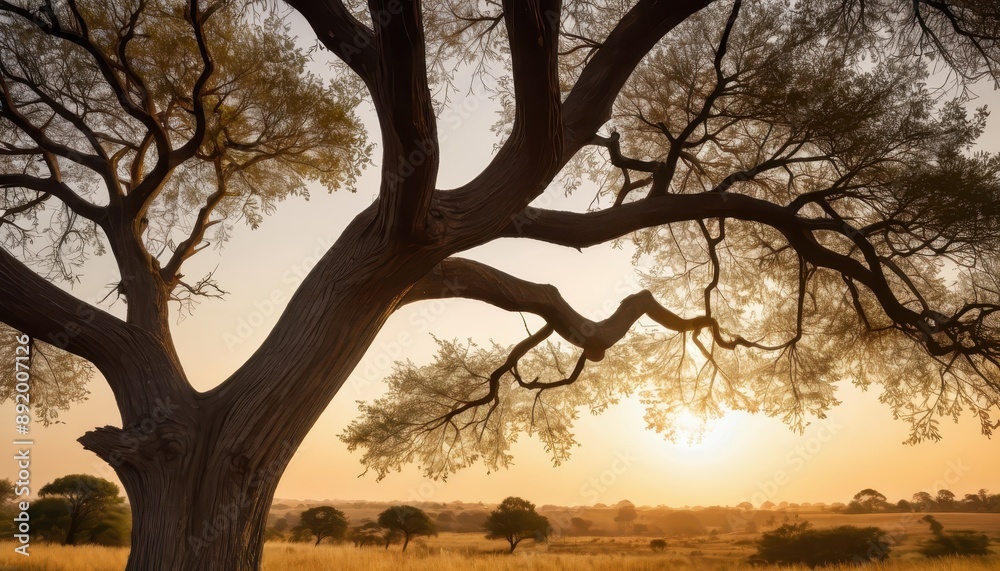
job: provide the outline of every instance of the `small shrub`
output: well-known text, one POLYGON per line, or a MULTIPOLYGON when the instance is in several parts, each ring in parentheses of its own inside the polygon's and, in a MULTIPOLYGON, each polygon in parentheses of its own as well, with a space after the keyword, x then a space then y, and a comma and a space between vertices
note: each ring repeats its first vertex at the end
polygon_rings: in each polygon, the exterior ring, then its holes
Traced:
POLYGON ((657 552, 665 550, 667 546, 667 542, 662 539, 654 539, 649 542, 649 545, 652 550, 657 552))

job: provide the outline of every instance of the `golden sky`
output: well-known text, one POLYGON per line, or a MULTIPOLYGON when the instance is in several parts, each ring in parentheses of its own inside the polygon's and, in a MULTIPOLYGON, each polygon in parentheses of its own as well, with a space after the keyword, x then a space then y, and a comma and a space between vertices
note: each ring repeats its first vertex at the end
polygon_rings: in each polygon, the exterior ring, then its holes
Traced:
MULTIPOLYGON (((471 301, 435 301, 405 308, 391 318, 350 380, 345 385, 294 457, 276 493, 279 498, 464 501, 496 502, 509 495, 519 495, 539 504, 612 504, 626 498, 640 505, 699 505, 774 502, 847 502, 855 492, 871 486, 894 500, 945 487, 960 495, 983 487, 1000 492, 1000 445, 980 435, 977 421, 968 417, 956 424, 945 421, 943 442, 904 446, 908 425, 892 419, 888 408, 879 404, 877 383, 866 394, 849 385, 841 386, 837 395, 843 402, 826 421, 816 421, 801 435, 792 432, 778 420, 736 412, 713 424, 701 444, 670 443, 646 429, 641 406, 629 399, 596 418, 583 414, 576 428, 581 444, 570 461, 553 468, 538 442, 523 436, 515 448, 516 467, 487 476, 485 468, 475 466, 443 482, 427 481, 412 467, 377 483, 371 474, 358 478, 363 468, 336 437, 356 414, 355 401, 375 398, 384 391, 381 379, 394 359, 410 359, 419 364, 429 361, 435 348, 431 336, 512 343, 524 336, 521 318, 471 301)), ((288 201, 255 232, 241 227, 221 252, 209 249, 193 261, 188 273, 217 269, 215 276, 230 295, 226 301, 206 301, 174 327, 178 349, 192 382, 202 391, 219 382, 245 360, 265 336, 302 275, 354 215, 374 199, 378 170, 369 166, 356 194, 315 189, 311 201, 288 201)), ((582 252, 522 241, 504 241, 468 254, 524 278, 556 284, 579 310, 592 316, 621 300, 620 284, 635 282, 628 252, 599 246, 582 252)), ((110 392, 99 377, 91 386, 92 397, 61 417, 65 424, 33 428, 33 488, 67 473, 88 472, 111 477, 110 469, 75 441, 86 429, 120 422, 110 392)), ((461 111, 441 123, 444 153, 439 188, 451 188, 473 176, 487 161, 494 141, 488 130, 495 117, 493 107, 473 97, 459 102, 461 111)), ((108 259, 95 261, 73 293, 95 303, 115 278, 108 259)), ((1000 151, 1000 117, 992 118, 987 148, 1000 151)), ((557 206, 563 193, 553 188, 541 200, 557 206)), ((1000 100, 993 92, 983 99, 996 105, 1000 100)), ((11 461, 0 474, 15 472, 11 461)), ((13 402, 4 405, 13 417, 13 402)), ((366 116, 373 134, 375 122, 366 116)))

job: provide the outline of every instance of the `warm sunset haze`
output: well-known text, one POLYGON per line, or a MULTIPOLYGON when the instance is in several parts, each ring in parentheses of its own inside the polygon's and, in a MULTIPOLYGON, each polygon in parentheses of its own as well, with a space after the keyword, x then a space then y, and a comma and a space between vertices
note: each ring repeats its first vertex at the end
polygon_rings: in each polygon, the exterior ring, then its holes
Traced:
MULTIPOLYGON (((878 569, 978 571, 998 564, 1000 451, 994 439, 1000 395, 1000 121, 990 113, 1000 102, 1000 16, 993 2, 642 0, 635 2, 310 2, 295 0, 265 6, 173 0, 123 2, 17 0, 0 2, 0 341, 3 408, 14 425, 17 395, 31 403, 30 438, 29 474, 34 509, 31 567, 4 546, 0 569, 450 569, 482 564, 482 569, 742 569, 784 533, 835 545, 841 525, 889 535, 878 569), (44 484, 81 473, 103 477, 122 491, 109 501, 115 525, 79 525, 82 547, 62 546, 58 507, 79 497, 42 491, 44 484), (533 540, 485 539, 485 515, 501 506, 538 508, 533 540), (924 561, 934 541, 988 545, 982 559, 924 561), (391 520, 402 505, 418 507, 429 528, 397 543, 391 520), (339 520, 324 540, 294 529, 309 508, 339 520), (394 548, 387 550, 349 545, 365 522, 394 548)), ((0 474, 16 481, 19 467, 11 460, 0 474)))

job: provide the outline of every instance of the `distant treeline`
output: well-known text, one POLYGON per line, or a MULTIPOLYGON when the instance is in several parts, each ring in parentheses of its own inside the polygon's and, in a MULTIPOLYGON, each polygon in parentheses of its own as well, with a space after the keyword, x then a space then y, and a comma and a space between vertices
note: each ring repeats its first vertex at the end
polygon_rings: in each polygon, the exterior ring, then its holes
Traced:
POLYGON ((912 499, 901 499, 894 503, 888 500, 886 496, 871 488, 859 491, 846 506, 833 508, 833 511, 850 514, 869 513, 913 512, 948 512, 971 513, 1000 513, 1000 494, 990 494, 988 490, 982 488, 976 493, 970 493, 960 497, 948 489, 938 490, 934 495, 923 491, 913 494, 912 499))

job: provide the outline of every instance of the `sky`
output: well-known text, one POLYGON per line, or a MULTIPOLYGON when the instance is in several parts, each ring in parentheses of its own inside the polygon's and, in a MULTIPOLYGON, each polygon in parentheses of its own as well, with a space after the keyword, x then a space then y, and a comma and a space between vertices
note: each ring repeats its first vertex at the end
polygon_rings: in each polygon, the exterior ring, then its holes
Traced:
MULTIPOLYGON (((514 447, 515 464, 511 469, 488 474, 484 466, 471 467, 443 481, 427 480, 412 465, 377 482, 336 437, 357 414, 357 401, 375 399, 384 392, 383 378, 395 360, 408 359, 418 364, 429 362, 435 349, 433 336, 510 344, 523 338, 522 318, 472 301, 450 300, 414 304, 394 313, 356 369, 294 456, 277 489, 276 498, 305 499, 498 502, 508 495, 519 495, 537 504, 586 505, 630 500, 638 505, 698 506, 771 502, 846 502, 862 488, 876 488, 894 501, 919 492, 947 488, 960 495, 984 488, 1000 493, 1000 444, 980 435, 978 421, 966 415, 959 423, 943 422, 943 441, 903 446, 909 427, 878 402, 878 384, 865 393, 849 384, 839 386, 837 396, 842 402, 826 420, 816 420, 800 435, 776 419, 734 412, 711 424, 701 443, 671 443, 646 428, 642 408, 633 397, 597 416, 582 414, 575 431, 580 444, 569 461, 554 467, 538 441, 523 436, 514 447)), ((208 300, 174 326, 175 342, 190 379, 200 391, 212 387, 238 368, 263 340, 302 277, 355 214, 371 202, 377 192, 377 169, 369 166, 355 193, 314 189, 310 200, 289 199, 255 232, 241 225, 222 250, 209 249, 192 260, 189 276, 217 268, 215 276, 229 295, 225 301, 208 300)), ((526 279, 557 285, 571 304, 587 316, 598 317, 621 301, 621 285, 637 282, 628 251, 601 246, 578 251, 525 241, 503 240, 464 254, 526 279)), ((62 423, 45 428, 33 425, 32 476, 35 487, 67 473, 89 472, 115 480, 109 467, 75 441, 89 428, 121 422, 110 391, 98 375, 90 385, 91 397, 60 416, 62 423)), ((439 188, 453 188, 473 177, 489 160, 496 139, 488 129, 496 117, 492 103, 474 94, 456 99, 448 120, 440 123, 443 156, 439 188)), ((72 293, 91 303, 103 297, 115 275, 107 258, 94 260, 72 293)), ((1000 152, 1000 116, 993 116, 984 148, 1000 152)), ((562 191, 553 187, 536 204, 563 205, 562 191)), ((592 196, 582 193, 568 202, 571 208, 584 208, 592 196)), ((374 118, 363 109, 371 140, 378 141, 374 118)), ((984 101, 1000 107, 998 94, 982 89, 984 101)), ((17 472, 12 460, 0 472, 0 477, 17 472)), ((13 418, 13 402, 2 405, 13 418)))

